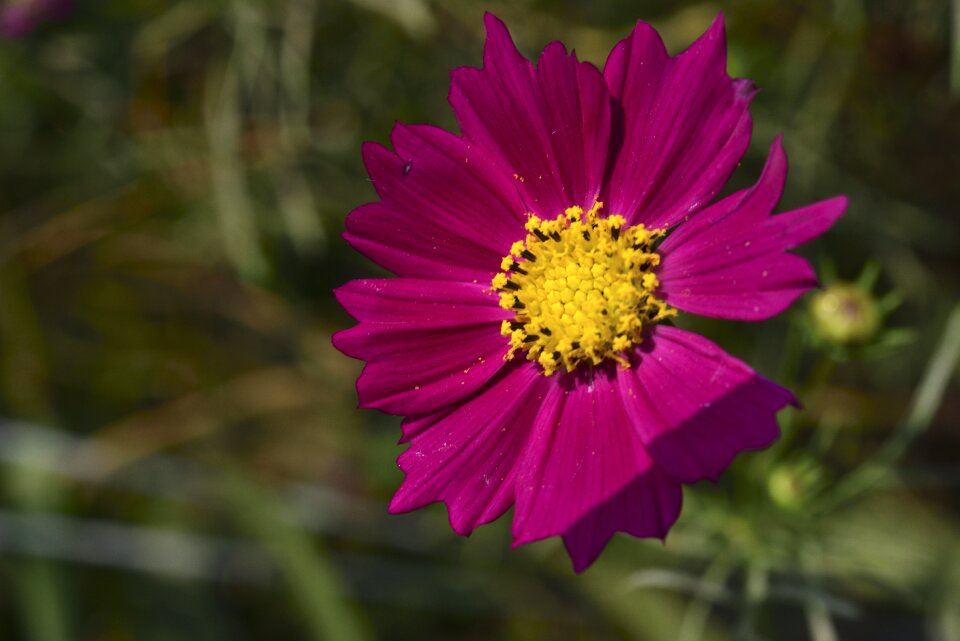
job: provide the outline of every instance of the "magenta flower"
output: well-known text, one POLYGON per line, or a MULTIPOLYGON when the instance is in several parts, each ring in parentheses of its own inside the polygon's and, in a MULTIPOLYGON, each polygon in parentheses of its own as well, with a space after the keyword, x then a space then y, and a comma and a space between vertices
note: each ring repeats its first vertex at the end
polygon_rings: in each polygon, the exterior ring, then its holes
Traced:
POLYGON ((778 436, 776 413, 795 397, 706 339, 665 322, 679 311, 754 322, 778 314, 817 281, 807 261, 786 252, 826 231, 839 217, 847 204, 843 196, 773 216, 788 166, 778 137, 757 185, 710 204, 749 146, 752 83, 728 77, 722 17, 684 53, 670 58, 656 32, 642 21, 611 53, 602 73, 555 42, 545 48, 535 68, 516 49, 503 22, 487 14, 484 68, 454 70, 449 98, 463 131, 461 137, 431 126, 397 125, 392 134, 393 151, 374 143, 365 144, 362 157, 381 201, 360 206, 349 215, 344 239, 398 278, 352 281, 335 292, 339 301, 360 324, 333 337, 337 349, 367 363, 357 385, 360 405, 404 416, 402 441, 411 445, 398 459, 406 478, 390 505, 390 512, 406 512, 439 500, 447 504, 452 529, 463 536, 514 507, 514 545, 561 535, 577 572, 590 565, 616 531, 643 537, 664 537, 681 510, 681 484, 717 478, 739 452, 769 446, 778 436))

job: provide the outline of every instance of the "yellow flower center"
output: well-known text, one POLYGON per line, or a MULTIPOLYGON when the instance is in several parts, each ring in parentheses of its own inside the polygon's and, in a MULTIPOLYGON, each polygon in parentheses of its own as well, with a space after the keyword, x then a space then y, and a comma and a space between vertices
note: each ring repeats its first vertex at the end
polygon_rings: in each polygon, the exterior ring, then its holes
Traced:
POLYGON ((588 211, 572 206, 554 220, 544 220, 531 214, 525 226, 528 233, 523 241, 516 242, 501 263, 501 271, 492 280, 493 287, 499 291, 501 308, 516 310, 514 320, 502 322, 501 333, 510 339, 509 361, 519 349, 525 352, 527 359, 539 363, 548 377, 562 367, 568 372, 585 363, 597 365, 607 359, 613 359, 626 367, 630 364, 625 352, 642 341, 645 329, 677 313, 654 295, 659 283, 653 271, 661 259, 653 249, 654 242, 666 233, 663 229, 647 229, 641 224, 626 228, 624 217, 617 215, 600 218, 601 202, 588 211))

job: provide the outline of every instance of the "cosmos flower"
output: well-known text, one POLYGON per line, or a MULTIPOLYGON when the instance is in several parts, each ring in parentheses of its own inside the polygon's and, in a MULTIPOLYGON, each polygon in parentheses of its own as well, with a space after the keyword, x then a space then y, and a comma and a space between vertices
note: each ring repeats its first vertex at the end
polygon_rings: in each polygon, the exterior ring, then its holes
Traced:
POLYGON ((398 277, 353 281, 335 291, 338 300, 359 324, 334 336, 336 348, 367 363, 357 385, 360 405, 404 416, 402 441, 410 444, 398 461, 406 476, 389 509, 401 513, 438 501, 446 503, 452 528, 463 536, 514 507, 512 532, 515 545, 561 535, 577 572, 590 565, 616 531, 640 537, 664 537, 681 510, 682 484, 717 478, 740 451, 768 447, 778 436, 776 412, 795 401, 793 395, 703 337, 671 325, 678 312, 745 321, 764 320, 784 310, 817 280, 808 262, 787 251, 821 234, 839 218, 847 202, 843 196, 772 216, 783 189, 788 165, 778 137, 757 184, 710 204, 742 157, 750 140, 752 83, 728 77, 722 16, 687 51, 670 58, 658 34, 642 21, 611 53, 602 72, 555 42, 545 48, 535 67, 518 52, 503 22, 487 14, 483 67, 453 70, 449 99, 463 132, 458 136, 435 127, 397 124, 392 134, 393 151, 372 142, 362 148, 365 165, 380 199, 350 213, 344 238, 355 248, 398 277))
POLYGON ((11 0, 0 8, 0 35, 9 38, 15 38, 27 35, 43 23, 61 19, 73 9, 73 0, 11 0))

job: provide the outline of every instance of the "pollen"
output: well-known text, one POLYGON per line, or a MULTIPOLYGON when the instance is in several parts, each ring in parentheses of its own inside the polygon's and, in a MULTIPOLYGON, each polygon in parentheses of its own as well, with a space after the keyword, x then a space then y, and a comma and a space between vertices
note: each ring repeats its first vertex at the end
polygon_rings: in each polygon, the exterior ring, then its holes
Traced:
POLYGON ((654 245, 666 232, 662 229, 647 229, 641 224, 627 227, 625 219, 618 215, 600 217, 601 203, 596 203, 589 211, 572 206, 551 221, 530 214, 526 223, 526 238, 512 245, 509 256, 504 257, 491 285, 499 292, 501 307, 514 311, 514 319, 502 322, 501 333, 510 343, 507 361, 522 352, 549 376, 560 370, 570 372, 584 365, 598 365, 610 359, 629 368, 628 351, 642 342, 645 329, 678 313, 655 295, 659 282, 655 273, 661 257, 654 251, 654 245))

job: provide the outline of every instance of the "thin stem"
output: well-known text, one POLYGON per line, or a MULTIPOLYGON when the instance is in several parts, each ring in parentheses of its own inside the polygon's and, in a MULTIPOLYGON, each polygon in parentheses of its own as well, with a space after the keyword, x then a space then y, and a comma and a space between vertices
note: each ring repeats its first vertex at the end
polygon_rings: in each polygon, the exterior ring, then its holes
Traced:
POLYGON ((742 605, 735 638, 739 641, 754 641, 757 637, 756 629, 761 607, 767 596, 769 578, 766 564, 759 560, 753 560, 747 565, 746 588, 745 598, 742 605))
POLYGON ((722 554, 709 564, 703 574, 700 587, 694 595, 686 611, 677 637, 678 641, 699 641, 703 636, 716 595, 721 592, 723 587, 733 568, 733 564, 728 556, 722 554))
POLYGON ((951 94, 955 96, 960 96, 960 0, 953 0, 952 5, 951 57, 950 66, 950 84, 951 94))
POLYGON ((903 455, 914 440, 929 427, 941 403, 950 379, 960 360, 960 303, 952 309, 940 340, 933 352, 926 371, 914 394, 908 413, 885 444, 872 458, 861 465, 839 484, 831 499, 831 506, 842 503, 883 482, 891 475, 893 466, 903 455))

